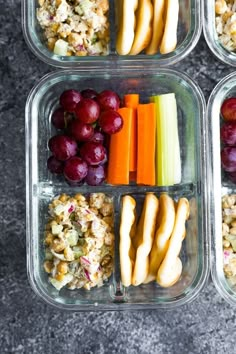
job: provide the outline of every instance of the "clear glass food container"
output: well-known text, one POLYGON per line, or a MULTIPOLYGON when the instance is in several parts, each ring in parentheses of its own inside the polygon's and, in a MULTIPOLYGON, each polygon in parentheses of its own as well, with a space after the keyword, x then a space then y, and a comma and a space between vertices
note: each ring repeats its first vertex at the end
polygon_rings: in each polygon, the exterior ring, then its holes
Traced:
POLYGON ((220 81, 214 89, 208 101, 207 116, 209 120, 209 134, 208 139, 209 163, 209 169, 211 172, 211 177, 209 185, 209 197, 210 217, 209 221, 211 240, 211 271, 213 280, 216 287, 220 294, 231 304, 236 305, 236 287, 231 285, 227 280, 224 273, 223 266, 224 263, 223 254, 222 219, 221 198, 226 195, 236 193, 236 188, 235 183, 231 182, 221 167, 221 149, 223 145, 221 144, 220 131, 222 120, 220 114, 221 105, 226 98, 232 97, 236 97, 236 74, 232 73, 220 81))
POLYGON ((29 95, 26 106, 26 191, 27 208, 26 212, 27 255, 28 276, 32 287, 37 294, 48 303, 64 309, 72 309, 77 311, 92 310, 114 310, 156 308, 171 308, 187 303, 196 297, 205 284, 208 274, 207 191, 205 133, 205 103, 203 95, 198 86, 184 74, 168 69, 156 69, 151 67, 144 70, 140 66, 128 70, 122 67, 107 69, 106 73, 100 68, 92 72, 87 69, 74 70, 51 73, 42 78, 40 82, 34 87, 29 95), (115 91, 120 95, 135 92, 140 94, 142 102, 147 102, 150 95, 175 92, 178 109, 178 126, 180 141, 182 169, 182 180, 180 184, 169 187, 149 187, 132 185, 124 186, 110 186, 105 184, 93 187, 84 185, 79 187, 71 187, 64 181, 47 171, 46 162, 49 155, 48 140, 54 132, 50 121, 52 112, 58 104, 59 95, 66 89, 73 88, 79 90, 91 87, 99 91, 110 89, 115 91), (79 192, 85 194, 101 191, 114 197, 115 211, 115 258, 114 271, 108 282, 101 287, 88 290, 73 290, 63 289, 58 292, 48 281, 48 275, 43 271, 44 249, 44 230, 48 215, 48 205, 53 197, 63 192, 72 195, 79 192), (145 196, 145 192, 154 192, 158 197, 163 190, 176 199, 184 195, 190 201, 190 217, 186 224, 187 232, 180 255, 183 265, 183 270, 180 280, 170 288, 163 288, 153 282, 148 284, 137 286, 123 287, 121 283, 119 251, 119 230, 121 197, 126 194, 135 197, 139 210, 145 196))
POLYGON ((216 57, 225 63, 234 66, 236 66, 236 53, 232 51, 228 50, 220 43, 216 29, 215 20, 216 16, 215 15, 215 0, 206 0, 208 1, 203 1, 203 29, 205 38, 208 45, 210 49, 216 57))
POLYGON ((162 54, 151 55, 139 54, 135 56, 131 55, 117 55, 115 48, 116 35, 115 22, 115 1, 109 1, 109 15, 110 31, 109 54, 105 56, 64 56, 56 55, 52 52, 48 50, 43 37, 43 32, 38 23, 36 15, 36 10, 38 6, 38 0, 22 0, 22 23, 24 36, 29 47, 35 55, 48 64, 59 67, 66 68, 74 68, 81 63, 89 62, 104 65, 104 62, 110 62, 114 60, 125 62, 129 65, 131 61, 140 62, 152 61, 164 66, 173 64, 184 58, 196 45, 200 37, 202 25, 201 20, 201 2, 197 0, 179 0, 179 14, 177 34, 177 46, 175 50, 168 54, 160 55, 162 54))

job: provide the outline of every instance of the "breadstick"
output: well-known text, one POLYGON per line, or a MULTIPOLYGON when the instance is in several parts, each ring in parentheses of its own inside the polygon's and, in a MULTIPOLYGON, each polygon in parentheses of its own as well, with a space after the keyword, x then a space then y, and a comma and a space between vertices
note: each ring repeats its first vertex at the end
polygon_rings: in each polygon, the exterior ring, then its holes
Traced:
POLYGON ((116 49, 118 54, 122 55, 126 55, 130 52, 133 42, 134 38, 135 24, 136 19, 135 14, 135 12, 138 6, 138 0, 116 0, 122 2, 116 6, 119 10, 121 18, 119 22, 119 27, 117 35, 116 44, 116 49))
POLYGON ((149 272, 147 277, 144 282, 145 283, 155 280, 157 273, 158 269, 166 254, 168 248, 169 242, 170 237, 173 230, 175 219, 175 207, 174 202, 172 198, 166 194, 161 194, 159 201, 159 211, 157 219, 158 221, 158 226, 152 248, 149 259, 149 272))
POLYGON ((137 229, 136 235, 133 240, 133 243, 136 249, 136 256, 133 274, 132 279, 132 285, 139 285, 144 282, 147 276, 149 267, 149 255, 152 245, 154 237, 159 203, 157 197, 151 193, 146 194, 144 203, 140 220, 138 224, 137 229))
POLYGON ((163 54, 167 54, 175 50, 177 42, 177 28, 178 24, 179 6, 179 0, 166 0, 167 2, 166 15, 166 19, 165 23, 164 32, 161 43, 160 48, 160 53, 163 54))
POLYGON ((157 53, 160 44, 162 39, 164 28, 164 22, 163 15, 164 17, 165 0, 154 0, 153 3, 153 9, 154 11, 152 29, 152 37, 150 42, 148 46, 145 51, 147 55, 153 55, 157 53))
POLYGON ((135 252, 131 240, 131 233, 134 232, 135 216, 135 211, 136 203, 133 197, 127 195, 122 198, 121 220, 120 227, 120 239, 119 248, 120 256, 121 278, 122 284, 127 287, 131 285, 133 269, 135 257, 135 252))
POLYGON ((165 257, 158 270, 156 279, 157 283, 164 287, 169 287, 176 283, 180 277, 182 272, 182 263, 179 257, 178 257, 182 246, 182 242, 184 238, 186 230, 185 229, 185 223, 189 216, 189 201, 185 198, 180 198, 178 202, 174 228, 169 242, 169 246, 165 257))
POLYGON ((136 16, 136 23, 134 41, 131 50, 129 54, 132 55, 136 55, 140 53, 149 43, 152 35, 152 25, 153 11, 153 7, 151 1, 152 0, 139 0, 139 3, 136 16))

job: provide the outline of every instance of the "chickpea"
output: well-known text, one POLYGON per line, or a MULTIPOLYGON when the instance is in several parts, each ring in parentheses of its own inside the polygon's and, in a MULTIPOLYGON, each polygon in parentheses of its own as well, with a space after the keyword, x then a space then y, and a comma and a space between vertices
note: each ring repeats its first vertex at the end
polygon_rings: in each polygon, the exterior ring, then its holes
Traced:
POLYGON ((66 202, 68 200, 68 196, 64 193, 60 195, 59 200, 62 202, 66 202))
POLYGON ((63 280, 65 275, 60 273, 58 273, 55 277, 56 280, 61 281, 63 280))
POLYGON ((229 231, 231 235, 236 235, 236 227, 231 227, 233 228, 229 228, 231 229, 229 231))
POLYGON ((53 262, 49 261, 45 261, 43 265, 44 267, 45 272, 47 273, 51 273, 51 272, 53 268, 53 262))
POLYGON ((58 265, 57 264, 57 269, 59 273, 64 274, 66 274, 68 271, 68 266, 67 262, 63 261, 60 261, 58 265))
POLYGON ((74 254, 70 247, 68 245, 64 250, 64 255, 67 261, 73 261, 74 259, 74 254))
POLYGON ((104 203, 100 209, 100 213, 104 216, 108 216, 112 215, 113 211, 113 205, 109 203, 104 203))
POLYGON ((54 239, 54 237, 51 232, 46 232, 46 234, 45 243, 50 246, 52 243, 54 239))
POLYGON ((62 1, 63 0, 56 0, 56 6, 59 7, 62 1))
POLYGON ((111 256, 107 256, 109 255, 106 256, 102 259, 101 264, 102 267, 106 266, 110 263, 112 259, 111 256))
POLYGON ((77 200, 80 201, 85 201, 86 199, 82 194, 78 193, 73 197, 77 200))
POLYGON ((103 220, 107 225, 112 227, 113 225, 113 218, 110 216, 107 216, 103 217, 103 220))
POLYGON ((227 5, 225 1, 226 0, 217 0, 215 3, 215 10, 216 14, 220 15, 227 11, 227 5))
POLYGON ((63 251, 66 247, 65 241, 63 239, 55 238, 53 241, 51 246, 52 248, 55 252, 59 252, 63 251))

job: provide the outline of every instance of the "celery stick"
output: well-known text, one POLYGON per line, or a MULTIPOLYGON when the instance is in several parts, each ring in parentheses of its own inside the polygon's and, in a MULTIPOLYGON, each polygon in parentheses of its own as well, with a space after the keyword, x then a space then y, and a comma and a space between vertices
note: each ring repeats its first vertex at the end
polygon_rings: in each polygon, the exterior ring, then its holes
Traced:
POLYGON ((68 45, 69 44, 65 41, 61 39, 58 39, 55 44, 54 49, 54 53, 58 55, 65 56, 67 55, 68 45))
POLYGON ((177 106, 176 103, 175 95, 176 94, 172 93, 162 95, 150 97, 150 101, 156 103, 156 125, 157 133, 156 137, 157 141, 156 148, 156 172, 157 180, 156 182, 158 186, 168 186, 180 183, 181 179, 181 168, 180 151, 178 131, 177 106))

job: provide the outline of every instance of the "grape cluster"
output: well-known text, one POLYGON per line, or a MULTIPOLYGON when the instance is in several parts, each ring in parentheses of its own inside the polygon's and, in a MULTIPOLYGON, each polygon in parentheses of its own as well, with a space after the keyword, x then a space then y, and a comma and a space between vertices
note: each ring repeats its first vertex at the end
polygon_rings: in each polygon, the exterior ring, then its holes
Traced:
POLYGON ((87 89, 80 92, 72 89, 63 92, 60 97, 60 107, 55 110, 52 115, 51 121, 55 128, 62 132, 50 138, 48 142, 48 147, 52 154, 47 161, 47 167, 51 173, 59 174, 63 174, 67 182, 71 185, 79 185, 85 182, 89 185, 100 185, 105 179, 106 162, 108 161, 109 135, 119 132, 123 126, 123 120, 121 116, 117 111, 120 106, 120 100, 118 95, 113 91, 109 90, 105 90, 99 93, 92 89, 87 89))
POLYGON ((221 107, 221 114, 224 121, 221 127, 220 134, 221 140, 224 145, 223 149, 221 151, 221 163, 223 168, 230 180, 236 183, 236 98, 232 97, 224 100, 224 101, 221 107))

